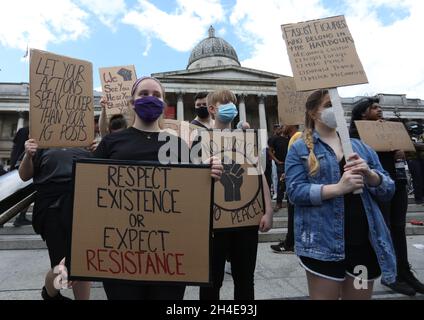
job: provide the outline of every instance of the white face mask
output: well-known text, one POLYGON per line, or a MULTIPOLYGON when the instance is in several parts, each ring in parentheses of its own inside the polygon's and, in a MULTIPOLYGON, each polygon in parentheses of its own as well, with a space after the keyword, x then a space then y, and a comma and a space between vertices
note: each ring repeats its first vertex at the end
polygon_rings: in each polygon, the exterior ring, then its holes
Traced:
POLYGON ((326 126, 330 128, 335 129, 337 128, 337 123, 333 107, 330 107, 321 112, 321 117, 320 115, 321 121, 321 122, 325 124, 326 126))

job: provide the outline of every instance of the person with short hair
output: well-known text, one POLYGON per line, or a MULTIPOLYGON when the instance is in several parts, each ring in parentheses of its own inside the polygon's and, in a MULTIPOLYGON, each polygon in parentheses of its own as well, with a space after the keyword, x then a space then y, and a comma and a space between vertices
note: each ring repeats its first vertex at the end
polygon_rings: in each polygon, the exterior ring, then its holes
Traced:
POLYGON ((127 122, 125 118, 122 114, 116 114, 118 115, 114 115, 110 118, 108 128, 109 133, 112 133, 121 131, 127 128, 127 122))
POLYGON ((212 119, 208 109, 207 102, 206 97, 207 99, 208 92, 200 92, 195 95, 194 101, 195 103, 195 109, 196 117, 192 122, 191 120, 191 124, 198 126, 205 129, 209 129, 213 128, 214 124, 214 120, 212 119))
MULTIPOLYGON (((233 230, 216 231, 213 235, 212 251, 212 287, 200 287, 200 300, 219 300, 223 279, 226 259, 229 258, 231 265, 231 272, 234 283, 234 300, 253 300, 255 295, 254 290, 254 273, 256 266, 258 239, 258 229, 262 232, 267 232, 272 228, 273 218, 273 214, 269 189, 266 180, 262 174, 263 191, 265 206, 264 210, 265 212, 258 226, 250 228, 244 228, 233 230)), ((233 92, 226 90, 218 90, 208 94, 207 99, 207 104, 209 107, 209 112, 215 121, 214 130, 230 130, 233 121, 239 113, 236 106, 237 100, 233 92)), ((230 173, 235 165, 227 164, 224 168, 223 176, 230 173)))

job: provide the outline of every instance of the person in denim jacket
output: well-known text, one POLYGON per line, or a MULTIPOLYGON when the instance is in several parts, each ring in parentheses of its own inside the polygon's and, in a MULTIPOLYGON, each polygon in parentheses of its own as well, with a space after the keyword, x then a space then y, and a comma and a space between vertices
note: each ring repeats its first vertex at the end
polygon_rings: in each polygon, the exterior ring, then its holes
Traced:
POLYGON ((386 282, 393 283, 396 278, 396 260, 390 234, 375 199, 386 201, 392 198, 394 191, 394 183, 382 167, 376 154, 370 147, 356 139, 351 139, 354 152, 345 162, 340 138, 335 130, 337 126, 329 95, 327 90, 318 90, 311 94, 306 103, 306 118, 304 135, 290 148, 285 165, 288 197, 295 207, 295 253, 299 256, 301 265, 306 269, 310 298, 315 299, 371 299, 374 281, 381 276, 386 282), (353 193, 362 189, 361 195, 353 193))

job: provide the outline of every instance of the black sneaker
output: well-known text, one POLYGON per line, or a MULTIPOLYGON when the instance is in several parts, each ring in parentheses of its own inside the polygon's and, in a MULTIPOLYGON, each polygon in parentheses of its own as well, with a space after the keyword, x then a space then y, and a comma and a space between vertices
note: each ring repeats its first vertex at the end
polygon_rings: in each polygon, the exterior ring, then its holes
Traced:
POLYGON ((409 296, 415 296, 416 292, 415 289, 410 286, 405 282, 401 281, 398 277, 395 283, 389 284, 381 280, 381 284, 385 286, 398 293, 403 294, 409 296))
POLYGON ((69 298, 64 296, 63 296, 59 291, 57 295, 53 297, 49 296, 45 287, 43 287, 41 295, 44 301, 45 300, 60 300, 64 301, 69 300, 73 300, 69 298))
POLYGON ((280 240, 280 242, 276 245, 271 245, 270 248, 276 253, 294 253, 294 248, 292 247, 287 247, 284 240, 280 240))
POLYGON ((417 292, 423 294, 424 294, 424 284, 419 281, 415 276, 411 270, 412 269, 408 269, 400 274, 400 278, 405 282, 417 292))
POLYGON ((281 242, 275 245, 271 245, 270 247, 273 251, 273 252, 277 253, 281 253, 283 250, 283 246, 281 242))

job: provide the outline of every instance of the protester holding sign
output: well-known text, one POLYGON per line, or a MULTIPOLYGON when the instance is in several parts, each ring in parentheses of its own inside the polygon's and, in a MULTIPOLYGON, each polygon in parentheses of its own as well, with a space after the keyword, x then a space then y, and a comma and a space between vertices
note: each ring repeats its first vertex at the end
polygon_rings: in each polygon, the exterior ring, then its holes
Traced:
POLYGON ((295 208, 295 252, 300 258, 300 262, 306 271, 311 299, 371 299, 374 281, 382 272, 384 281, 394 283, 396 276, 396 260, 389 232, 382 215, 374 199, 388 200, 392 197, 394 190, 394 183, 383 169, 375 152, 359 140, 351 139, 354 153, 349 159, 344 159, 341 140, 336 131, 336 122, 328 90, 318 90, 310 95, 306 104, 305 132, 302 139, 294 143, 289 150, 286 160, 286 178, 288 195, 295 208), (351 193, 359 189, 364 189, 361 195, 351 193))
MULTIPOLYGON (((396 191, 391 201, 379 202, 379 206, 390 229, 391 235, 396 253, 398 272, 396 282, 392 284, 382 281, 382 284, 389 287, 396 292, 411 296, 415 295, 417 292, 424 293, 424 285, 414 275, 411 271, 411 266, 408 260, 407 244, 405 228, 406 228, 406 217, 408 204, 407 179, 405 169, 405 162, 406 160, 404 152, 400 150, 395 150, 384 152, 377 152, 378 156, 383 167, 390 175, 395 182, 396 191)), ((352 111, 350 130, 350 136, 360 139, 355 121, 361 120, 378 121, 382 121, 382 111, 378 98, 365 98, 355 105, 352 111)))
MULTIPOLYGON (((230 259, 232 275, 234 282, 234 300, 254 300, 254 273, 256 265, 258 238, 258 229, 262 232, 268 232, 272 227, 272 213, 270 193, 265 179, 262 175, 265 203, 265 213, 262 217, 259 226, 253 227, 214 231, 213 240, 212 269, 213 287, 204 287, 200 288, 200 300, 219 300, 224 274, 225 262, 228 257, 230 259)), ((215 128, 220 130, 231 129, 232 122, 236 117, 238 113, 236 106, 237 100, 235 96, 231 91, 225 90, 218 90, 207 95, 207 102, 210 114, 215 121, 215 128)), ((233 179, 232 181, 236 186, 237 182, 237 175, 240 171, 240 164, 235 163, 232 165, 226 164, 223 176, 226 175, 225 179, 233 179)))
MULTIPOLYGON (((45 285, 42 291, 42 298, 45 300, 69 300, 60 294, 59 288, 54 286, 54 281, 57 276, 54 270, 60 263, 66 255, 71 236, 72 184, 72 176, 73 160, 81 158, 86 158, 90 156, 90 152, 84 149, 78 148, 70 148, 66 149, 62 148, 39 149, 37 141, 33 139, 30 139, 25 142, 25 154, 19 168, 19 175, 23 181, 33 180, 37 192, 33 212, 33 225, 35 232, 41 235, 46 242, 50 258, 51 268, 47 274, 45 280, 45 285)), ((80 281, 73 284, 73 288, 75 299, 80 300, 88 300, 90 295, 90 283, 80 281)))
MULTIPOLYGON (((150 77, 144 77, 139 79, 135 82, 131 92, 134 109, 137 116, 133 126, 124 130, 107 136, 103 139, 94 153, 95 158, 123 160, 150 161, 160 161, 159 157, 160 149, 168 142, 159 139, 161 131, 159 125, 159 119, 162 117, 165 105, 164 103, 165 91, 162 85, 157 79, 150 77)), ((140 300, 144 299, 175 300, 183 300, 185 289, 185 285, 166 285, 132 284, 127 282, 113 281, 103 281, 104 288, 108 298, 112 300, 140 300)), ((189 152, 188 147, 180 138, 174 136, 176 148, 170 152, 175 152, 176 163, 180 163, 184 152, 189 152)), ((222 166, 217 159, 212 159, 211 174, 212 178, 219 179, 222 172, 222 166)))

